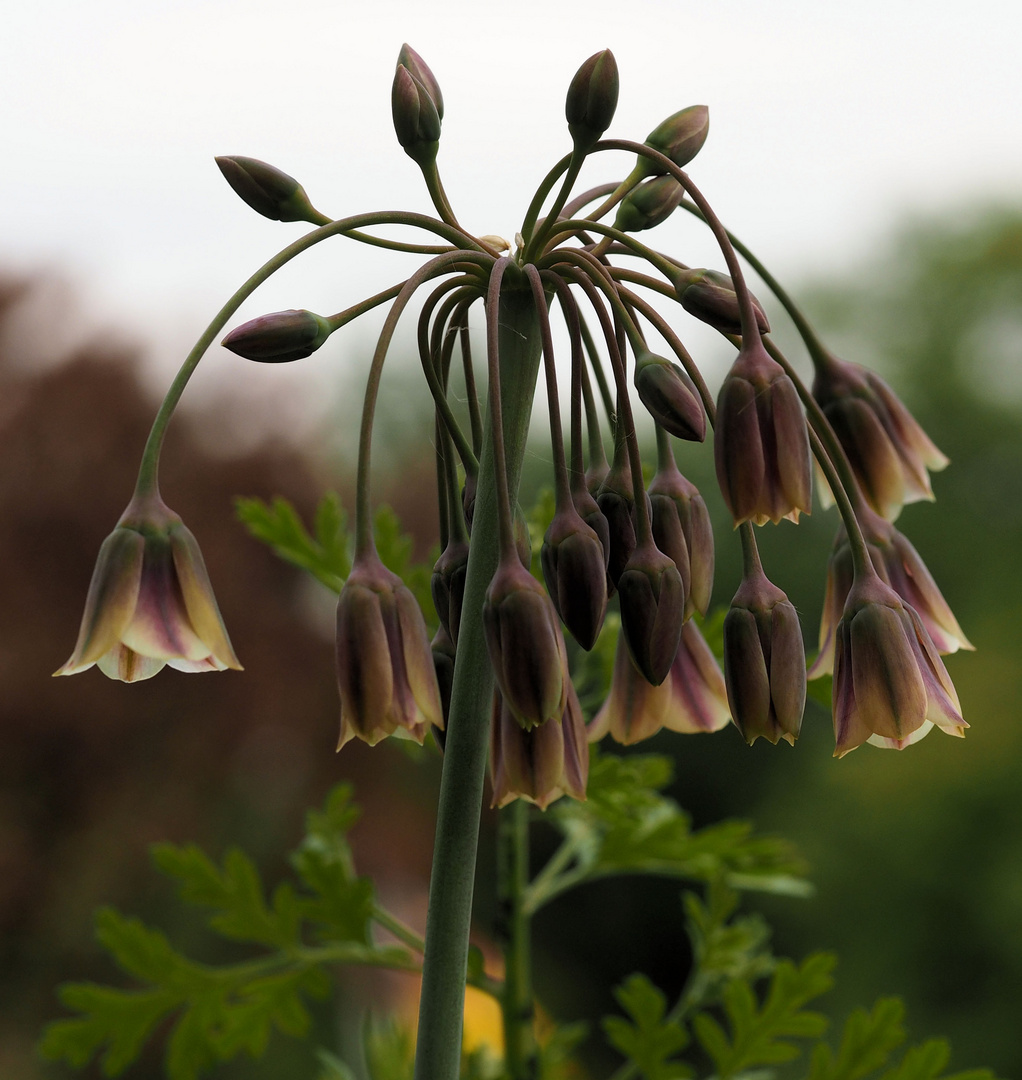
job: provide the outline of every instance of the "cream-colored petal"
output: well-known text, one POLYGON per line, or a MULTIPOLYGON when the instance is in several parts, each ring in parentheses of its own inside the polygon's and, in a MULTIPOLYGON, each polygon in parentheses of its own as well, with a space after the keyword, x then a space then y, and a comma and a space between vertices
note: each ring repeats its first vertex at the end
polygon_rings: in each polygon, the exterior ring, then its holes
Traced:
POLYGON ((142 656, 124 645, 118 644, 97 660, 97 665, 103 673, 110 678, 130 683, 148 679, 156 675, 165 665, 164 659, 142 656))
POLYGON ((229 639, 220 614, 200 549, 192 533, 182 524, 172 529, 170 535, 174 566, 188 618, 197 636, 207 647, 208 651, 226 668, 242 670, 229 639))

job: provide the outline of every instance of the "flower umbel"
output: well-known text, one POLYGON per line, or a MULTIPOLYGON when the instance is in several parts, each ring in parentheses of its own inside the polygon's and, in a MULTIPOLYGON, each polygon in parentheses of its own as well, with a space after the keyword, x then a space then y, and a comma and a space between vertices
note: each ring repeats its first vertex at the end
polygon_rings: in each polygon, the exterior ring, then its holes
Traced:
POLYGON ((114 531, 102 544, 88 593, 78 640, 71 658, 54 674, 70 676, 96 664, 108 677, 127 682, 148 679, 167 665, 186 672, 241 669, 223 625, 198 544, 178 515, 169 509, 157 495, 133 498, 114 531))

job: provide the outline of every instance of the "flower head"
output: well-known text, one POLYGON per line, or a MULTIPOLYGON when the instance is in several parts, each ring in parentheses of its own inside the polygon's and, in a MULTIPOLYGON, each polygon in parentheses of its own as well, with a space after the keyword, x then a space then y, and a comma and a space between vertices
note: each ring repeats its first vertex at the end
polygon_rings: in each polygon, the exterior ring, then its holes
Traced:
MULTIPOLYGON (((818 367, 813 386, 813 394, 833 427, 846 453, 865 496, 874 510, 889 520, 895 521, 905 503, 934 499, 927 470, 938 471, 946 467, 949 460, 934 444, 895 394, 879 376, 859 365, 831 357, 818 367)), ((829 489, 821 487, 826 507, 832 500, 829 489)))
MULTIPOLYGON (((874 570, 918 615, 937 651, 943 655, 974 647, 968 641, 930 572, 910 541, 888 521, 864 505, 856 511, 874 570)), ((852 553, 846 530, 842 526, 837 533, 829 562, 823 612, 820 629, 819 654, 809 670, 809 677, 814 678, 833 672, 836 628, 842 616, 853 579, 852 553)))
POLYGON ((922 737, 933 725, 961 738, 967 725, 961 716, 958 695, 919 615, 873 572, 852 583, 836 636, 833 696, 836 756, 840 757, 865 742, 900 749, 922 737))
POLYGON ((784 371, 766 352, 758 338, 742 347, 719 393, 714 445, 716 472, 721 491, 737 525, 749 519, 758 524, 788 518, 797 522, 800 512, 811 513, 811 477, 808 432, 794 383, 784 371))
POLYGON ((618 641, 610 689, 607 700, 589 725, 589 741, 597 741, 609 733, 615 741, 627 745, 651 737, 663 727, 679 733, 714 732, 726 726, 731 720, 723 676, 713 654, 695 623, 690 620, 683 627, 677 653, 668 678, 658 686, 652 686, 635 667, 622 637, 618 641))
POLYGON ((336 641, 338 680, 341 700, 341 726, 338 749, 355 736, 372 745, 400 731, 421 744, 431 725, 443 728, 444 720, 435 668, 423 616, 413 595, 397 575, 384 567, 373 549, 357 559, 338 600, 336 641))
POLYGON ((781 738, 793 745, 799 733, 806 699, 806 671, 801 629, 796 611, 784 593, 767 579, 758 567, 743 579, 724 622, 724 665, 728 700, 735 723, 750 746, 760 735, 775 744, 781 738))
POLYGON ((181 519, 156 496, 135 497, 101 547, 87 597, 78 640, 71 658, 54 674, 71 675, 96 665, 110 678, 132 682, 152 677, 166 665, 188 672, 241 668, 223 625, 198 544, 181 519))

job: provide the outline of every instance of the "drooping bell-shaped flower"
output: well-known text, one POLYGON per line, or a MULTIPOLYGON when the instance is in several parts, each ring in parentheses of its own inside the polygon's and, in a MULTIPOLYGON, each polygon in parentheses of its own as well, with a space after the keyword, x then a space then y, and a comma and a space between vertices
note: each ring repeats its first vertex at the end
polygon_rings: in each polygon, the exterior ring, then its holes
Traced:
MULTIPOLYGON (((901 401, 879 376, 863 367, 828 355, 825 362, 818 362, 812 392, 840 440, 864 495, 874 510, 890 521, 896 520, 904 503, 934 499, 927 470, 938 471, 946 467, 949 460, 933 443, 901 401)), ((829 488, 820 486, 825 507, 833 501, 829 488)))
POLYGON ((779 364, 768 355, 757 334, 755 341, 745 342, 723 384, 718 399, 714 446, 716 473, 722 493, 737 525, 749 520, 761 525, 768 521, 776 523, 786 517, 797 522, 800 512, 811 513, 811 475, 808 433, 795 385, 779 364))
POLYGON ((901 749, 922 737, 933 725, 961 738, 967 725, 962 717, 958 695, 919 615, 873 572, 865 572, 852 584, 836 634, 833 695, 836 756, 840 757, 865 742, 901 749))
MULTIPOLYGON (((875 571, 919 617, 938 652, 942 654, 955 653, 959 648, 973 649, 927 567, 909 540, 889 522, 863 504, 855 510, 875 571)), ((819 653, 809 670, 809 679, 833 672, 836 628, 842 616, 854 576, 851 550, 846 530, 840 526, 828 565, 826 590, 820 630, 819 653)))
MULTIPOLYGON (((725 334, 741 335, 740 307, 732 279, 726 274, 708 269, 677 268, 670 277, 682 307, 693 316, 725 334)), ((768 333, 770 329, 768 318, 754 295, 752 301, 759 333, 768 333)))
POLYGON ((198 544, 179 516, 168 508, 157 495, 135 497, 101 547, 89 589, 79 636, 72 657, 54 674, 71 675, 96 665, 110 678, 132 682, 152 677, 167 664, 176 669, 191 672, 241 668, 226 633, 198 544))
POLYGON ((357 558, 338 600, 336 641, 338 680, 341 700, 341 726, 338 749, 355 736, 372 745, 400 731, 421 744, 431 725, 443 729, 444 719, 436 672, 423 616, 413 595, 398 576, 385 567, 371 547, 357 558))
POLYGON ((622 636, 638 669, 651 684, 660 685, 668 675, 677 653, 685 612, 684 584, 676 565, 649 538, 637 546, 618 580, 622 629, 622 636))
POLYGON ((490 771, 493 807, 503 807, 518 797, 526 799, 544 809, 564 793, 578 800, 585 800, 589 761, 588 743, 582 711, 573 687, 569 682, 564 712, 560 718, 551 718, 529 730, 523 729, 499 693, 495 692, 491 716, 490 771))
POLYGON ((689 441, 703 442, 706 431, 706 417, 696 389, 689 375, 678 365, 646 351, 636 356, 633 382, 641 401, 654 420, 675 437, 689 441))
POLYGON ((775 745, 782 738, 793 745, 800 731, 806 697, 806 673, 804 648, 798 614, 784 593, 767 579, 761 568, 757 566, 747 570, 724 622, 724 668, 728 700, 735 723, 750 746, 761 736, 775 745))
POLYGON ((579 516, 572 503, 556 513, 545 535, 541 553, 541 563, 550 598, 562 620, 578 643, 588 651, 592 648, 603 624, 607 603, 607 553, 599 535, 579 516))
POLYGON ((604 704, 589 725, 588 736, 590 741, 596 741, 608 734, 619 743, 628 745, 650 737, 663 728, 684 734, 719 731, 731 721, 723 674, 713 654, 695 623, 690 620, 684 624, 676 657, 668 678, 658 686, 652 686, 636 668, 621 637, 618 641, 609 694, 604 704))
POLYGON ((469 550, 469 544, 461 537, 453 536, 436 562, 431 577, 431 593, 441 625, 445 628, 453 644, 456 644, 464 596, 469 550))

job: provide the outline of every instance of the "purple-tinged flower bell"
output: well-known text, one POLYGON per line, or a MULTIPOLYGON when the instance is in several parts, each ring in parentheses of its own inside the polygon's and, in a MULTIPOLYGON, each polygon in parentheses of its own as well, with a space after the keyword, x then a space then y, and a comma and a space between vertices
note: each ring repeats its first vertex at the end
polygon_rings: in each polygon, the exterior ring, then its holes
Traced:
POLYGON ((682 577, 673 561, 659 550, 650 539, 636 547, 618 581, 622 636, 638 669, 651 685, 660 685, 668 675, 677 654, 685 613, 685 595, 682 577))
POLYGON ((285 222, 300 221, 321 225, 329 220, 312 206, 304 189, 297 180, 273 166, 254 158, 233 155, 216 157, 215 161, 226 180, 243 201, 266 218, 285 222))
MULTIPOLYGON (((646 145, 668 157, 678 168, 684 168, 697 154, 705 143, 708 134, 709 118, 707 106, 698 105, 683 109, 673 114, 655 128, 645 140, 646 145)), ((666 171, 649 159, 640 155, 635 170, 644 176, 661 175, 666 171)))
POLYGON ((658 686, 652 686, 635 667, 623 639, 619 637, 610 689, 607 700, 589 725, 589 742, 597 741, 608 734, 619 743, 628 745, 650 737, 663 728, 685 734, 719 731, 731 721, 723 674, 712 652, 693 621, 684 624, 677 654, 668 679, 658 686))
POLYGON ((787 518, 797 522, 800 512, 811 513, 811 475, 808 433, 795 385, 779 364, 767 354, 757 334, 756 341, 744 343, 721 388, 718 398, 714 447, 716 471, 720 489, 737 525, 749 520, 759 525, 787 518))
POLYGON ((773 585, 757 567, 744 577, 724 622, 724 668, 728 699, 733 720, 750 746, 761 736, 775 745, 782 738, 793 745, 800 731, 806 697, 806 667, 801 629, 796 611, 782 590, 773 585))
POLYGON ((678 365, 651 353, 646 352, 636 355, 633 381, 640 400, 656 422, 672 435, 683 440, 698 442, 704 441, 706 432, 706 416, 696 388, 688 374, 678 365))
POLYGON ((565 646, 556 611, 541 585, 518 560, 501 562, 488 588, 483 608, 483 620, 488 650, 497 685, 506 704, 520 725, 527 731, 551 719, 561 719, 570 682, 565 646))
POLYGON ((523 729, 499 694, 495 692, 491 716, 490 777, 493 796, 491 806, 502 807, 517 798, 527 799, 545 810, 549 804, 564 794, 581 801, 585 801, 588 776, 589 755, 584 718, 574 689, 569 682, 565 708, 560 718, 551 718, 529 730, 523 729))
MULTIPOLYGON (((962 649, 973 650, 930 572, 910 541, 889 522, 863 504, 856 511, 873 567, 882 580, 893 589, 903 601, 917 613, 938 652, 946 655, 962 649)), ((838 531, 829 561, 823 612, 820 630, 819 653, 809 670, 810 679, 833 672, 836 628, 842 616, 854 576, 851 549, 846 531, 842 525, 838 531)))
POLYGON ((198 544, 181 519, 156 496, 134 498, 101 547, 88 593, 78 640, 71 658, 54 674, 71 675, 97 665, 106 676, 130 683, 151 677, 167 665, 182 671, 242 670, 223 625, 198 544))
POLYGON ((836 747, 834 756, 841 757, 866 741, 876 745, 900 749, 918 740, 936 725, 950 735, 963 737, 966 726, 956 691, 919 615, 873 572, 868 572, 852 584, 836 634, 833 695, 833 707, 836 747))
MULTIPOLYGON (((837 434, 866 498, 874 510, 890 521, 896 519, 905 503, 934 499, 927 470, 940 472, 950 461, 934 444, 892 390, 878 375, 859 365, 828 356, 825 363, 818 364, 812 393, 837 434)), ((829 488, 821 487, 821 499, 826 507, 833 501, 829 488)))
POLYGON ((579 516, 572 504, 556 513, 545 535, 541 553, 541 563, 549 595, 561 619, 584 650, 591 650, 603 624, 607 603, 606 551, 599 535, 579 516))
POLYGON ((306 358, 323 345, 334 329, 328 320, 310 311, 302 309, 291 309, 257 317, 232 330, 221 342, 224 347, 246 359, 263 363, 284 363, 306 358))
POLYGON ((355 736, 373 746, 385 737, 399 732, 421 744, 431 725, 443 729, 444 719, 436 672, 423 616, 413 595, 398 576, 385 567, 372 550, 357 559, 338 600, 336 644, 341 713, 339 749, 355 736))
POLYGON ((690 618, 693 613, 706 614, 712 593, 715 556, 712 526, 706 504, 698 490, 677 468, 671 457, 665 468, 662 462, 648 488, 652 511, 652 531, 657 547, 675 562, 685 586, 685 619, 690 618))
POLYGON ((588 152, 610 125, 616 110, 619 88, 619 75, 615 59, 609 48, 586 59, 572 79, 566 96, 565 113, 570 134, 577 152, 588 152))
POLYGON ((631 191, 622 201, 618 208, 613 227, 625 232, 637 232, 654 228, 668 218, 682 201, 684 189, 680 183, 671 176, 659 176, 647 180, 631 191))
MULTIPOLYGON (((707 269, 677 268, 670 277, 681 306, 691 315, 725 334, 741 335, 740 307, 732 279, 724 273, 707 269)), ((752 301, 760 334, 768 333, 770 328, 768 319, 758 300, 753 296, 752 301)))

